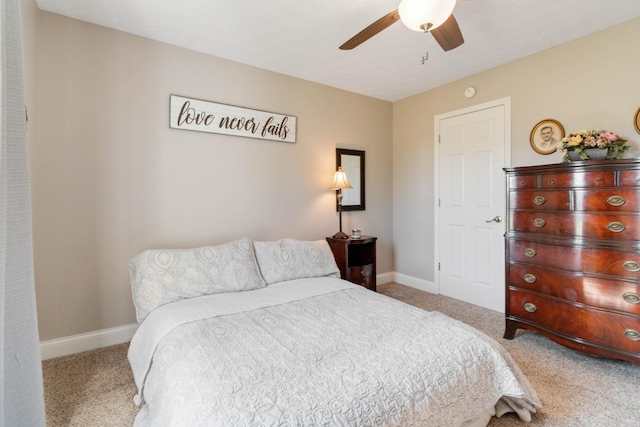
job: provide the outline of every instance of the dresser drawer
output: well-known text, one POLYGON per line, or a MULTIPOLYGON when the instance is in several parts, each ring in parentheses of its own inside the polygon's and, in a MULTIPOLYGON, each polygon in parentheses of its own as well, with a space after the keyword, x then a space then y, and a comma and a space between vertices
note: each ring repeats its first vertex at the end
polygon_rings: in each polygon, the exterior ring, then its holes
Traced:
POLYGON ((588 213, 513 211, 512 231, 533 232, 555 235, 617 239, 640 240, 640 215, 633 213, 588 213))
POLYGON ((538 190, 534 191, 514 191, 510 192, 510 209, 528 209, 551 210, 568 210, 570 207, 570 195, 569 191, 548 190, 538 190))
POLYGON ((540 184, 542 188, 556 188, 579 187, 585 187, 589 188, 596 187, 611 187, 615 185, 615 176, 613 171, 596 171, 588 172, 561 173, 541 175, 540 184))
POLYGON ((640 208, 640 190, 622 189, 591 190, 583 189, 579 189, 575 191, 575 209, 579 211, 606 211, 637 212, 640 208))
POLYGON ((518 240, 508 240, 508 256, 510 262, 528 263, 555 269, 629 278, 640 281, 640 253, 612 251, 600 249, 590 249, 578 247, 570 247, 518 240))
POLYGON ((625 170, 620 172, 620 186, 629 187, 640 187, 640 170, 625 170))
POLYGON ((526 232, 532 232, 556 235, 560 235, 575 236, 578 228, 575 223, 574 214, 568 213, 563 214, 560 212, 542 212, 520 211, 512 211, 513 218, 511 222, 511 228, 513 231, 526 232))
POLYGON ((561 173, 552 174, 526 175, 510 176, 508 183, 510 189, 558 188, 587 187, 589 188, 596 187, 611 187, 615 185, 615 176, 613 171, 595 171, 593 172, 561 173))
POLYGON ((520 318, 553 332, 573 338, 634 353, 640 353, 640 316, 626 315, 569 303, 564 301, 547 298, 536 294, 514 290, 509 291, 510 299, 509 310, 510 316, 520 318))
POLYGON ((521 175, 517 176, 509 176, 508 181, 508 185, 510 189, 526 189, 528 188, 533 189, 538 187, 537 183, 537 179, 538 175, 521 175))
POLYGON ((585 275, 580 272, 575 272, 551 270, 536 266, 521 264, 511 264, 509 274, 509 284, 516 287, 541 293, 573 302, 577 302, 596 307, 620 311, 640 316, 640 283, 635 282, 601 278, 585 275))

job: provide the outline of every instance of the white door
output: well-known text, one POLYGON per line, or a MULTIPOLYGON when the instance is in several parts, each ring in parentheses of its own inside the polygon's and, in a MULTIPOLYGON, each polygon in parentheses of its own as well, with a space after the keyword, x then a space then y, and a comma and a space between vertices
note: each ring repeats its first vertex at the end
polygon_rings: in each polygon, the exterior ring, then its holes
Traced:
POLYGON ((505 295, 504 259, 505 205, 505 176, 502 168, 506 166, 508 150, 507 142, 509 113, 509 98, 462 112, 436 116, 436 132, 440 132, 437 151, 436 236, 436 279, 441 294, 504 313, 505 295))

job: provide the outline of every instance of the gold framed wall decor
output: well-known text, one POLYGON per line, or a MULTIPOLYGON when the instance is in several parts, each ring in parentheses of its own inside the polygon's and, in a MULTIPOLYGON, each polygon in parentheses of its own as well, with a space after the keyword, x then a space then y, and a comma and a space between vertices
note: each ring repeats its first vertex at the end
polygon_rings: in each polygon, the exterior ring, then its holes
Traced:
POLYGON ((639 107, 636 112, 634 116, 634 125, 636 132, 640 134, 640 107, 639 107))
POLYGON ((565 135, 565 130, 561 123, 553 119, 545 119, 536 124, 531 131, 530 136, 530 143, 534 151, 540 154, 548 155, 556 151, 560 141, 565 135))

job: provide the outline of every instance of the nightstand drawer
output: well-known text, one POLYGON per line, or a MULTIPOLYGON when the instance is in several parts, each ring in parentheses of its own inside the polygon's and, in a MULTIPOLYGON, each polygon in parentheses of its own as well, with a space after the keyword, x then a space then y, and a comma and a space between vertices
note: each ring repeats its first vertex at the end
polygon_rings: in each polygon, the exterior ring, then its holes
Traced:
POLYGON ((374 272, 374 268, 373 264, 366 265, 348 268, 347 270, 345 279, 350 281, 356 284, 361 285, 369 289, 373 289, 374 283, 372 279, 374 272))

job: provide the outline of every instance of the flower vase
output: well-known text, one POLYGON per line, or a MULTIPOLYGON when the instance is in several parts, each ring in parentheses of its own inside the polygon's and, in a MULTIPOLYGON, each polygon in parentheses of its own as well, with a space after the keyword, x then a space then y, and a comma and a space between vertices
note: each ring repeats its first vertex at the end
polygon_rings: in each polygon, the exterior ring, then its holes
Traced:
MULTIPOLYGON (((608 148, 588 148, 583 151, 588 155, 588 159, 585 160, 605 160, 607 156, 608 152, 608 148)), ((569 160, 574 161, 582 161, 580 154, 573 151, 568 151, 569 160)))

